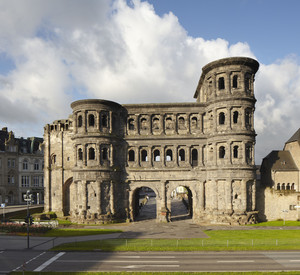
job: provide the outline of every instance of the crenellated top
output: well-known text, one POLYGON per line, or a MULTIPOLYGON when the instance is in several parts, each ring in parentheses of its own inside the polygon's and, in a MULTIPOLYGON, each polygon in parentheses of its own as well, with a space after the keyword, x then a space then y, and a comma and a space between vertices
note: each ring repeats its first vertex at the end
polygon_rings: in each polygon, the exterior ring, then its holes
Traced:
POLYGON ((45 132, 53 132, 70 131, 72 128, 72 120, 66 119, 62 119, 60 120, 56 120, 51 124, 47 124, 44 128, 45 132))
POLYGON ((201 103, 220 100, 231 97, 243 97, 251 99, 254 99, 254 88, 253 90, 254 77, 259 67, 259 63, 255 59, 244 57, 233 57, 229 58, 226 58, 215 61, 208 64, 202 68, 202 73, 196 90, 194 96, 197 100, 197 102, 201 102, 201 103))

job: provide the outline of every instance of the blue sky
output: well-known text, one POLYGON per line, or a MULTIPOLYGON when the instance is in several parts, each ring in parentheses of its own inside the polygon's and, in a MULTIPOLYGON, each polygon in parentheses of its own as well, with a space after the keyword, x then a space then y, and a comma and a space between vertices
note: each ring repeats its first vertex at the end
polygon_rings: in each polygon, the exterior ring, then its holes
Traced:
POLYGON ((260 64, 255 83, 256 108, 255 115, 255 126, 257 134, 256 157, 257 165, 272 150, 282 149, 285 143, 300 126, 300 51, 299 20, 300 0, 186 0, 100 0, 28 0, 24 1, 12 0, 0 0, 0 127, 6 127, 15 132, 16 136, 43 136, 43 126, 55 120, 68 118, 71 113, 70 103, 78 99, 97 98, 115 101, 119 103, 192 102, 194 92, 204 65, 217 59, 234 56, 245 56, 257 59, 260 64))

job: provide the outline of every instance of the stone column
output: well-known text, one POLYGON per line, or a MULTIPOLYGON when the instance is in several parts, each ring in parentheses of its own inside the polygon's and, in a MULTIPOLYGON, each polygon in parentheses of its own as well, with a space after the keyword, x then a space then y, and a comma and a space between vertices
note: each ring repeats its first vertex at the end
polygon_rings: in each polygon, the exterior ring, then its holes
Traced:
POLYGON ((254 180, 252 186, 252 210, 253 212, 256 208, 256 180, 254 180))
POLYGON ((97 208, 98 218, 100 217, 98 216, 102 214, 101 203, 101 182, 99 179, 97 182, 97 191, 98 201, 97 208))
POLYGON ((232 184, 231 180, 227 180, 225 186, 225 196, 226 210, 231 213, 233 209, 232 200, 232 184))
POLYGON ((169 211, 168 210, 166 206, 166 185, 169 183, 166 181, 161 181, 161 198, 160 207, 160 211, 158 219, 161 222, 168 222, 169 211))
POLYGON ((111 214, 113 215, 115 213, 114 202, 114 184, 112 180, 110 182, 110 206, 111 214))
POLYGON ((241 195, 242 199, 241 208, 241 212, 245 212, 247 207, 247 188, 246 186, 247 182, 244 178, 241 182, 241 195))
POLYGON ((113 123, 112 125, 113 118, 112 111, 109 111, 109 133, 112 133, 113 123))
POLYGON ((81 218, 84 219, 85 219, 86 214, 87 210, 87 182, 88 181, 84 180, 81 182, 82 190, 81 195, 82 201, 82 205, 81 218))

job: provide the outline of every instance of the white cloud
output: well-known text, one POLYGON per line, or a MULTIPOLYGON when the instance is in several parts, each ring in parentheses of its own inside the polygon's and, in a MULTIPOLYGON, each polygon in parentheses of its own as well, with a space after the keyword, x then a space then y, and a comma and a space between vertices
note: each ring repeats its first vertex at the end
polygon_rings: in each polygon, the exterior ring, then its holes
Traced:
MULTIPOLYGON (((193 95, 201 73, 201 68, 210 61, 231 56, 247 56, 255 58, 248 44, 240 42, 232 45, 224 39, 206 40, 200 37, 189 37, 174 14, 170 13, 160 17, 149 3, 136 0, 129 4, 125 0, 110 1, 84 0, 54 0, 44 1, 34 0, 20 1, 12 0, 8 1, 0 0, 0 24, 7 27, 0 30, 0 51, 6 54, 15 63, 15 69, 0 76, 0 127, 7 126, 19 136, 43 135, 43 125, 56 119, 67 118, 71 111, 69 106, 71 101, 83 98, 101 98, 124 103, 194 101, 193 95)), ((261 65, 256 81, 256 95, 257 99, 256 126, 258 134, 257 151, 258 161, 273 149, 281 148, 289 136, 283 137, 278 134, 278 130, 286 134, 293 133, 299 127, 296 115, 299 116, 299 63, 295 58, 288 57, 271 65, 261 65)))

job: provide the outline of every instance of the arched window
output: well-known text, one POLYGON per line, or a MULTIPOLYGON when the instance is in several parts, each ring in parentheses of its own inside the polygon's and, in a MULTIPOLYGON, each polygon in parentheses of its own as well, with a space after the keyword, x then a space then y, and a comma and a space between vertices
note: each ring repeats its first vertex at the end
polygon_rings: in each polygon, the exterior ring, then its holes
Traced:
POLYGON ((198 124, 197 117, 192 117, 191 122, 191 127, 192 129, 196 129, 198 125, 196 124, 198 124))
POLYGON ((224 125, 225 123, 225 115, 222 111, 220 114, 219 112, 219 123, 220 125, 224 125))
POLYGON ((285 183, 282 183, 281 189, 284 190, 285 190, 285 183))
POLYGON ((95 152, 94 148, 89 148, 89 152, 88 150, 89 154, 89 160, 94 160, 95 158, 95 152))
POLYGON ((38 160, 35 160, 34 165, 34 170, 39 170, 39 166, 40 168, 38 160))
POLYGON ((197 166, 198 164, 198 150, 196 149, 192 149, 192 166, 197 166))
POLYGON ((185 129, 185 119, 183 117, 179 117, 178 122, 178 128, 181 129, 185 129))
POLYGON ((249 126, 251 123, 251 116, 249 111, 247 110, 246 109, 245 116, 245 122, 246 126, 249 126))
POLYGON ((232 86, 233 88, 237 88, 238 86, 238 75, 234 75, 233 77, 233 81, 232 86))
POLYGON ((291 190, 295 190, 295 185, 296 184, 292 183, 291 188, 291 190))
POLYGON ((104 160, 108 160, 108 149, 107 148, 103 148, 102 151, 102 159, 104 160))
POLYGON ((147 161, 147 151, 146 150, 142 150, 141 153, 141 160, 143 161, 147 161))
POLYGON ((246 147, 246 160, 251 160, 252 159, 251 154, 251 147, 252 146, 248 145, 246 147))
POLYGON ((134 119, 132 119, 132 118, 128 120, 128 126, 129 130, 135 130, 134 119))
POLYGON ((224 77, 220 77, 218 80, 218 89, 220 90, 225 89, 225 86, 224 77))
POLYGON ((287 183, 286 190, 290 190, 290 183, 287 183))
POLYGON ((219 149, 219 158, 221 159, 225 158, 225 147, 224 146, 220 146, 219 149))
POLYGON ((277 186, 277 190, 280 190, 280 183, 278 183, 277 186))
POLYGON ((179 152, 179 161, 185 161, 185 150, 184 149, 180 149, 179 152))
POLYGON ((134 150, 129 150, 129 151, 128 155, 129 153, 128 160, 131 161, 135 161, 135 154, 134 150))
POLYGON ((166 117, 166 129, 173 129, 173 125, 172 118, 168 117, 167 119, 166 117))
POLYGON ((94 115, 90 114, 88 117, 88 120, 89 126, 93 127, 95 124, 95 120, 94 115))
POLYGON ((160 152, 157 148, 156 150, 154 150, 153 154, 154 160, 155 162, 160 161, 160 152))
POLYGON ((78 151, 78 160, 83 160, 83 152, 81 148, 79 148, 78 151))
POLYGON ((28 170, 28 161, 26 158, 23 162, 23 170, 28 170))
POLYGON ((78 117, 78 127, 82 127, 82 117, 80 114, 78 117))
POLYGON ((168 149, 166 152, 166 161, 172 161, 173 159, 173 154, 171 149, 168 149))
POLYGON ((106 114, 103 114, 101 120, 102 127, 108 127, 108 118, 106 114))
POLYGON ((233 116, 233 122, 234 124, 238 123, 238 118, 239 114, 238 111, 234 111, 233 116))
POLYGON ((153 120, 153 129, 157 129, 155 130, 159 129, 159 119, 155 117, 153 120))
POLYGON ((234 146, 233 151, 233 156, 234 158, 238 158, 238 146, 234 146))
POLYGON ((147 128, 147 119, 146 118, 142 118, 141 121, 141 129, 146 130, 147 128))

